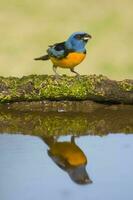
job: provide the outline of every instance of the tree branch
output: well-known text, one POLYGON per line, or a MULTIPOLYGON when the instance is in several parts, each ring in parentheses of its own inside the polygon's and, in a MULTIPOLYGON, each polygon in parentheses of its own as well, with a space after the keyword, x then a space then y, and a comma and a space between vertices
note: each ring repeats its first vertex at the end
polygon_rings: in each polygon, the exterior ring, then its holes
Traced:
POLYGON ((64 75, 59 79, 55 79, 54 76, 42 75, 31 75, 29 76, 25 76, 21 78, 11 77, 5 78, 0 76, 0 103, 18 102, 27 101, 32 101, 53 100, 57 101, 62 100, 76 100, 74 101, 83 100, 92 100, 96 102, 105 103, 116 103, 133 104, 133 80, 127 80, 119 81, 111 80, 106 77, 102 75, 96 76, 97 75, 81 76, 79 78, 75 77, 69 77, 64 75))

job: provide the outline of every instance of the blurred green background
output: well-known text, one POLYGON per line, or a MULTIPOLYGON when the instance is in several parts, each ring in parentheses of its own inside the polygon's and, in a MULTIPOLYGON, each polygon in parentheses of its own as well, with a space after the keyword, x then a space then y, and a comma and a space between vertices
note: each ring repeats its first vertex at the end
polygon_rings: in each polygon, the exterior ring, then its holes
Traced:
MULTIPOLYGON (((31 74, 53 74, 51 61, 45 62, 35 62, 33 58, 44 54, 49 44, 51 44, 64 41, 70 34, 76 31, 85 31, 91 34, 93 38, 87 46, 88 53, 86 59, 75 69, 81 74, 93 74, 93 73, 106 75, 110 78, 116 79, 133 78, 133 0, 111 0, 113 1, 105 0, 59 0, 61 1, 53 0, 21 0, 0 0, 0 75, 7 76, 11 75, 14 76, 21 76, 31 74)), ((65 73, 69 75, 71 74, 69 70, 57 69, 60 74, 65 73)))

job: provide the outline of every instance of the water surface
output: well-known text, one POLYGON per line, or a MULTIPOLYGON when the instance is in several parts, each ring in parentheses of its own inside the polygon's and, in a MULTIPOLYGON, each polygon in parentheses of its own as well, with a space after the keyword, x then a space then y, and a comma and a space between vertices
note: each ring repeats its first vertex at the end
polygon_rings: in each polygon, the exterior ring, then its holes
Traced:
POLYGON ((16 134, 14 135, 4 133, 0 135, 0 200, 34 200, 39 199, 70 200, 74 199, 79 200, 100 200, 104 199, 113 200, 124 199, 133 200, 133 191, 132 187, 133 183, 133 161, 132 157, 133 153, 133 134, 110 134, 106 136, 83 136, 75 138, 75 146, 72 145, 71 136, 61 136, 57 138, 53 137, 49 140, 47 137, 40 138, 36 136, 20 135, 16 134), (66 152, 66 157, 64 158, 59 152, 59 148, 65 148, 60 145, 64 144, 65 142, 66 148, 61 150, 66 152), (88 180, 91 180, 84 183, 76 180, 84 177, 88 180), (75 155, 81 157, 77 160, 75 160, 75 155), (82 168, 77 167, 81 164, 82 168), (81 173, 81 177, 77 177, 81 173), (72 167, 71 165, 76 165, 72 167))

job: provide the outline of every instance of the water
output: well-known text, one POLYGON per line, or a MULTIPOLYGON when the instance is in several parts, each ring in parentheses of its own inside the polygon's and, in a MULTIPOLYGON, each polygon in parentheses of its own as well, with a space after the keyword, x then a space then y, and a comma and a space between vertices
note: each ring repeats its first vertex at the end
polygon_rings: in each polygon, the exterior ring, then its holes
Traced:
POLYGON ((132 157, 133 153, 133 134, 109 134, 105 136, 81 136, 73 139, 71 136, 61 136, 56 139, 54 135, 49 138, 26 135, 4 133, 6 134, 0 134, 0 200, 41 200, 46 199, 53 200, 74 200, 72 199, 81 200, 101 200, 105 199, 112 200, 124 199, 133 200, 133 191, 132 187, 133 183, 133 161, 132 157), (75 154, 77 159, 75 161, 75 154), (66 152, 63 155, 62 152, 66 152))

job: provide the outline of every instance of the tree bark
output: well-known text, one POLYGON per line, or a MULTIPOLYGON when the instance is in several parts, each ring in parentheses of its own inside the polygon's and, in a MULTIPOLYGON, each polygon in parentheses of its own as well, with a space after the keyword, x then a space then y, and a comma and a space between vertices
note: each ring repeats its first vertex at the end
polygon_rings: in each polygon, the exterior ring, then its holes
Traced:
POLYGON ((2 104, 15 102, 19 102, 28 101, 26 102, 35 101, 40 101, 44 100, 55 101, 59 101, 63 100, 68 101, 76 101, 91 100, 96 102, 105 103, 114 103, 133 104, 133 80, 127 80, 119 81, 111 80, 106 77, 102 75, 98 76, 94 75, 75 77, 70 77, 63 75, 60 79, 55 79, 54 76, 42 75, 31 75, 29 76, 25 76, 21 78, 11 77, 5 78, 0 76, 0 103, 2 104))

